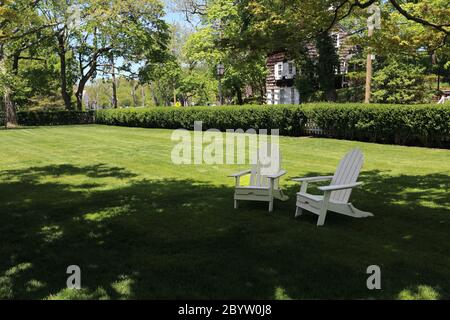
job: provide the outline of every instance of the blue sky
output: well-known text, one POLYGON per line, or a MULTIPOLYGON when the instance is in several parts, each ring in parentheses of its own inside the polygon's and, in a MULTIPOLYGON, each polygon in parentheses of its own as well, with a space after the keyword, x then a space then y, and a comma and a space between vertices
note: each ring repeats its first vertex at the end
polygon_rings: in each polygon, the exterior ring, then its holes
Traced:
POLYGON ((179 13, 171 12, 167 7, 166 9, 166 14, 164 18, 168 23, 184 23, 185 21, 183 16, 179 13))
POLYGON ((183 15, 179 13, 173 11, 172 8, 171 2, 170 0, 166 0, 164 1, 165 5, 165 10, 166 14, 164 18, 168 23, 175 23, 182 24, 186 23, 186 22, 183 15))

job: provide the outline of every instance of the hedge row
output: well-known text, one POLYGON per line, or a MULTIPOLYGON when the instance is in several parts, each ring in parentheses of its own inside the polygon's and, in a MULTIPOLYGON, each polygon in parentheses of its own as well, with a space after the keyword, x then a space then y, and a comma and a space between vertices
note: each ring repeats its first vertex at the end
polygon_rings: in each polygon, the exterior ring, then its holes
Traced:
POLYGON ((224 106, 222 107, 201 107, 179 108, 167 108, 161 107, 142 109, 117 109, 101 110, 97 111, 96 118, 97 123, 112 125, 140 127, 155 128, 166 128, 175 129, 179 128, 194 129, 194 121, 203 121, 203 129, 213 128, 218 129, 223 131, 227 129, 253 129, 257 130, 262 129, 279 129, 282 135, 296 136, 301 134, 303 124, 307 121, 303 109, 299 106, 224 106))
POLYGON ((30 126, 53 125, 59 125, 82 124, 90 124, 95 123, 95 112, 91 111, 87 112, 75 111, 57 111, 53 112, 41 111, 21 111, 17 113, 19 125, 30 126))
POLYGON ((298 136, 304 134, 306 123, 318 126, 322 129, 322 135, 333 138, 385 143, 442 147, 450 147, 450 110, 449 106, 425 105, 380 105, 350 104, 325 104, 310 104, 299 106, 284 105, 280 106, 243 106, 176 108, 120 109, 97 111, 96 122, 103 124, 155 128, 181 128, 192 129, 195 121, 203 121, 203 129, 214 128, 221 130, 242 128, 246 129, 253 128, 257 130, 263 128, 269 129, 278 128, 282 135, 298 136))
POLYGON ((450 148, 450 107, 446 105, 382 105, 348 104, 308 104, 300 106, 287 105, 277 106, 259 106, 192 107, 188 108, 159 107, 139 109, 116 109, 100 110, 96 112, 19 112, 19 122, 23 125, 43 125, 97 123, 111 125, 156 128, 179 129, 177 128, 193 129, 195 121, 202 121, 204 129, 215 128, 223 131, 227 129, 280 129, 280 134, 291 136, 305 135, 305 124, 316 125, 322 129, 322 135, 334 138, 394 144, 429 146, 450 148))
POLYGON ((325 131, 326 136, 343 139, 406 145, 414 145, 444 147, 450 147, 450 110, 449 106, 429 105, 376 105, 354 104, 325 104, 321 105, 311 105, 304 107, 307 118, 325 131))

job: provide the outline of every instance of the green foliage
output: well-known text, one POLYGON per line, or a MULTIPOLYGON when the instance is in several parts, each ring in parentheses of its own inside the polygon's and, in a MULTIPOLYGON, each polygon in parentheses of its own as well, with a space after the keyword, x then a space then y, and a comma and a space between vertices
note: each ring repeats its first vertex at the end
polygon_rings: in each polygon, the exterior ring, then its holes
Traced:
POLYGON ((450 147, 450 110, 449 106, 419 105, 414 106, 408 105, 401 106, 395 105, 336 104, 312 104, 305 107, 307 118, 324 130, 325 134, 330 137, 344 139, 408 145, 439 146, 450 147))
MULTIPOLYGON (((202 26, 188 38, 184 47, 184 54, 189 64, 207 66, 211 74, 216 75, 216 67, 220 62, 225 68, 222 84, 223 94, 227 103, 238 104, 243 104, 247 102, 247 98, 262 102, 264 96, 266 72, 266 52, 262 51, 255 47, 251 49, 235 46, 245 38, 242 34, 241 26, 243 22, 242 10, 244 9, 243 4, 230 0, 218 0, 210 2, 202 19, 202 26), (251 88, 250 97, 246 97, 245 90, 251 88)), ((217 85, 214 94, 218 92, 217 85)))
POLYGON ((85 124, 94 123, 95 118, 94 116, 94 112, 67 111, 45 112, 47 111, 31 111, 27 112, 19 111, 18 116, 19 125, 30 126, 55 125, 85 124))
MULTIPOLYGON (((147 105, 153 105, 152 95, 148 84, 138 82, 137 80, 132 80, 121 76, 116 79, 118 105, 122 107, 137 107, 147 105)), ((86 86, 85 93, 85 104, 87 101, 90 107, 109 108, 113 107, 112 104, 112 79, 97 79, 86 86)))
POLYGON ((67 112, 19 112, 19 123, 23 125, 45 125, 97 123, 101 124, 148 128, 185 129, 193 129, 195 121, 202 121, 204 129, 214 128, 219 130, 234 129, 280 129, 280 134, 290 136, 298 136, 304 134, 306 123, 314 124, 321 128, 324 135, 333 138, 393 144, 450 147, 450 108, 446 105, 439 106, 433 105, 368 105, 359 103, 347 104, 319 103, 299 106, 288 105, 270 106, 247 105, 243 106, 201 107, 176 108, 164 107, 113 109, 100 110, 87 113, 71 111, 67 112))
POLYGON ((284 135, 300 135, 301 131, 302 125, 306 120, 304 113, 301 107, 297 106, 226 106, 222 107, 201 107, 179 108, 162 108, 99 110, 96 115, 96 122, 102 124, 138 127, 179 129, 177 128, 193 129, 195 121, 202 121, 204 129, 213 128, 221 130, 232 129, 280 129, 280 133, 284 135))
POLYGON ((197 68, 193 69, 185 69, 181 72, 179 84, 176 90, 177 97, 182 103, 184 105, 192 104, 193 105, 207 105, 215 103, 216 93, 218 84, 212 73, 206 68, 197 68))
POLYGON ((396 59, 390 59, 388 63, 381 69, 375 72, 373 79, 373 101, 377 103, 393 103, 400 104, 423 103, 430 102, 430 96, 425 83, 425 70, 423 67, 408 63, 403 62, 396 59))
POLYGON ((310 102, 314 100, 314 94, 318 89, 318 85, 316 73, 316 67, 312 59, 305 53, 302 57, 297 60, 297 69, 302 71, 296 76, 295 83, 303 102, 310 102))
POLYGON ((318 80, 320 89, 325 92, 326 100, 329 101, 336 101, 335 78, 336 71, 339 67, 339 58, 336 51, 333 41, 331 37, 328 33, 322 33, 317 37, 316 41, 316 45, 319 55, 316 68, 317 68, 318 80))
POLYGON ((217 108, 209 107, 200 107, 176 109, 172 108, 101 110, 97 112, 96 121, 101 124, 156 128, 181 128, 192 129, 195 121, 203 121, 205 129, 216 128, 221 130, 238 128, 247 129, 251 128, 258 129, 280 129, 280 133, 284 135, 301 135, 304 131, 304 126, 308 121, 321 127, 327 137, 384 143, 431 146, 444 146, 449 147, 450 127, 450 109, 446 106, 425 105, 415 106, 349 104, 308 104, 303 106, 291 106, 287 105, 277 106, 230 106, 217 108))

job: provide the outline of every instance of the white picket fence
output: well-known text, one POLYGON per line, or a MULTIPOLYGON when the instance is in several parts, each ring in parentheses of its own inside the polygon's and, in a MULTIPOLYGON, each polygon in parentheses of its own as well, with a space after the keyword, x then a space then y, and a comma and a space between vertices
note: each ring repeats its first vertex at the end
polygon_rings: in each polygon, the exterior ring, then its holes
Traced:
POLYGON ((448 101, 450 101, 450 96, 444 96, 446 95, 442 96, 438 103, 439 104, 443 104, 447 102, 448 101))
POLYGON ((303 133, 307 135, 318 136, 324 136, 326 132, 315 123, 309 120, 308 120, 304 127, 304 131, 303 133))

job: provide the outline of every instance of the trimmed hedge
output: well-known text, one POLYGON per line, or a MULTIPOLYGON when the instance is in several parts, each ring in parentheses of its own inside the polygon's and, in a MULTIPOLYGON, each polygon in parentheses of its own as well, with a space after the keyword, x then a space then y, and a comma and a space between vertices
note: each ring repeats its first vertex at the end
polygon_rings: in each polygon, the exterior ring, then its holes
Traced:
POLYGON ((64 111, 58 112, 19 112, 18 116, 20 125, 50 125, 95 123, 111 125, 138 127, 176 129, 180 128, 193 129, 195 121, 203 121, 203 129, 215 128, 223 131, 227 129, 280 129, 280 134, 291 136, 305 135, 305 124, 309 123, 321 128, 323 136, 334 138, 382 143, 450 148, 450 105, 368 105, 359 103, 347 104, 338 104, 324 103, 319 104, 268 106, 255 105, 247 106, 198 107, 181 108, 165 107, 157 107, 138 109, 110 109, 91 112, 64 111))
POLYGON ((307 118, 324 130, 326 136, 343 139, 395 144, 446 147, 450 147, 450 110, 449 106, 431 105, 376 105, 354 104, 324 104, 320 105, 305 105, 307 118))
POLYGON ((325 137, 393 144, 428 146, 450 148, 450 110, 449 106, 427 105, 390 105, 340 104, 324 103, 322 104, 308 104, 300 106, 285 105, 279 106, 236 106, 214 107, 170 108, 159 107, 143 109, 113 109, 97 111, 96 122, 111 125, 157 128, 167 128, 174 129, 178 128, 193 129, 194 121, 203 121, 203 129, 214 128, 221 130, 241 128, 245 130, 250 128, 259 129, 280 129, 281 135, 298 136, 304 134, 304 125, 308 122, 321 128, 325 137))
POLYGON ((32 126, 59 125, 86 124, 90 124, 95 123, 95 112, 91 111, 86 112, 78 111, 56 111, 52 112, 44 111, 21 111, 17 112, 19 125, 32 126))
POLYGON ((101 124, 153 128, 165 128, 176 129, 180 128, 189 129, 194 129, 194 121, 203 121, 203 129, 215 128, 224 131, 227 129, 253 129, 257 130, 262 129, 280 129, 280 134, 293 136, 301 134, 302 126, 306 121, 306 117, 303 110, 300 106, 259 106, 234 106, 212 107, 193 107, 185 108, 157 107, 142 109, 118 109, 98 110, 96 116, 96 122, 101 124))

